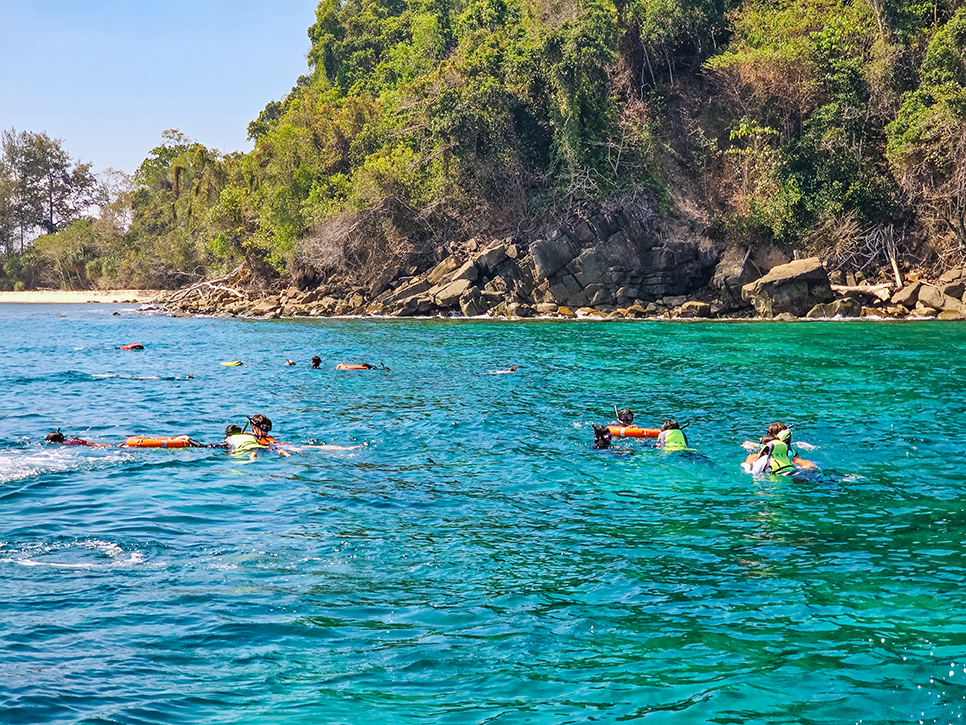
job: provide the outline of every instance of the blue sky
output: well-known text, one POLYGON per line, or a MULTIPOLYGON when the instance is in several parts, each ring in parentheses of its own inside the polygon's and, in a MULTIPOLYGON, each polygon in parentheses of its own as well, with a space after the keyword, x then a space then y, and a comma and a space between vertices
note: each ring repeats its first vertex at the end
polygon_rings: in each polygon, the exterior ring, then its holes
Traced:
POLYGON ((317 0, 2 0, 0 14, 0 129, 43 132, 60 139, 73 158, 93 163, 96 174, 110 167, 132 173, 152 148, 160 144, 162 131, 174 127, 205 145, 225 152, 252 148, 246 138, 247 126, 270 100, 281 98, 307 70, 308 28, 313 23, 317 0))

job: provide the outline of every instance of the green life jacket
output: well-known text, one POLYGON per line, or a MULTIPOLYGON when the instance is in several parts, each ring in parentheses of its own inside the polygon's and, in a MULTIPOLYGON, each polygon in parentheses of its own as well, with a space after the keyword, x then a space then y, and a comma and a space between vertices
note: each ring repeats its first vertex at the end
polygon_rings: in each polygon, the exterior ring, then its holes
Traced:
POLYGON ((779 440, 783 442, 787 447, 788 458, 793 459, 799 457, 797 452, 792 448, 791 441, 791 430, 786 428, 779 433, 778 436, 779 440))
POLYGON ((687 446, 687 441, 683 432, 679 429, 667 429, 661 433, 664 450, 673 451, 677 451, 684 450, 687 446))
POLYGON ((244 453, 252 450, 263 449, 267 449, 268 446, 260 444, 258 440, 253 435, 245 433, 239 433, 227 437, 226 440, 232 453, 244 453))
POLYGON ((796 469, 789 458, 789 447, 782 441, 776 440, 765 446, 770 448, 769 461, 769 465, 771 473, 780 474, 786 474, 796 469))

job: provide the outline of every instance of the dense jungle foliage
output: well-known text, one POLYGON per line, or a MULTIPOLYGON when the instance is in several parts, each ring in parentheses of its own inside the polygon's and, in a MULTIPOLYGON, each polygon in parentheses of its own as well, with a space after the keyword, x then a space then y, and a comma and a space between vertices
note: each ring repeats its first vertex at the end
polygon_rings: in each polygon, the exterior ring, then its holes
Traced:
POLYGON ((964 261, 966 246, 966 9, 958 0, 571 0, 323 0, 310 33, 309 70, 280 101, 270 102, 248 128, 253 151, 223 155, 174 130, 166 132, 132 178, 96 184, 62 157, 57 173, 24 158, 34 134, 5 133, 0 175, 0 243, 4 285, 171 287, 233 267, 240 261, 307 280, 339 274, 364 278, 388 264, 427 265, 448 243, 476 236, 533 236, 578 204, 616 199, 646 190, 670 217, 682 218, 721 245, 776 244, 820 254, 837 266, 868 266, 882 248, 937 266, 964 261), (75 200, 55 213, 54 196, 75 200))

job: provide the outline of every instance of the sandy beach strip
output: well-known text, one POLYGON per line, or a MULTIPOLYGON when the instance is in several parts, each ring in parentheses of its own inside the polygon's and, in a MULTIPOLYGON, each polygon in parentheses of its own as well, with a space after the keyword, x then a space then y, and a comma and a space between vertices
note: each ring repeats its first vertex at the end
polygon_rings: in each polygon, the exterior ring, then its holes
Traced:
POLYGON ((150 290, 35 290, 31 291, 0 291, 0 303, 14 303, 23 304, 27 303, 64 304, 109 303, 135 303, 140 304, 164 299, 172 293, 168 291, 150 290))

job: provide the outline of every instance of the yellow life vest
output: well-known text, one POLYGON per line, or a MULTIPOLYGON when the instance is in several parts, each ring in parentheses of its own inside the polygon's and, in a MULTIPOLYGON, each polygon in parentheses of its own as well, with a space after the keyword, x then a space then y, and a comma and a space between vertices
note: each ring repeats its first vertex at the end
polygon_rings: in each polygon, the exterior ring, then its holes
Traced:
POLYGON ((668 429, 661 432, 661 440, 663 449, 669 451, 679 451, 687 448, 687 441, 683 432, 679 429, 668 429))
POLYGON ((791 441, 791 430, 787 428, 779 432, 777 438, 787 446, 787 451, 789 459, 794 459, 798 457, 798 453, 792 448, 791 441))
POLYGON ((261 444, 255 436, 245 433, 239 433, 227 437, 226 440, 232 453, 241 453, 259 449, 265 449, 269 446, 261 444))
POLYGON ((776 474, 783 475, 792 472, 795 468, 790 459, 788 446, 782 440, 775 440, 767 444, 763 450, 768 450, 770 472, 776 474))

